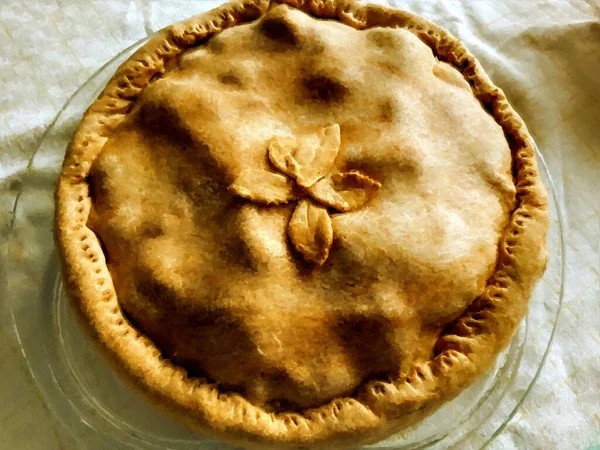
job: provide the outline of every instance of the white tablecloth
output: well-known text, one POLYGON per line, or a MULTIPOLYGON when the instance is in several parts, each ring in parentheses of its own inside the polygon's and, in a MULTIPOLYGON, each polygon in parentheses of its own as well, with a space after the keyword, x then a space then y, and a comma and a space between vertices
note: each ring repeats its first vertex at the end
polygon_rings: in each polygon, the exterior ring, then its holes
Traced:
MULTIPOLYGON (((465 41, 526 121, 551 169, 567 219, 567 290, 553 349, 539 380, 515 418, 490 447, 496 449, 600 449, 600 4, 595 0, 461 0, 388 1, 391 5, 417 12, 441 24, 465 41)), ((218 5, 220 1, 82 0, 0 0, 0 243, 4 244, 20 178, 45 129, 67 98, 98 68, 119 51, 155 29, 218 5)), ((0 448, 17 450, 74 448, 67 437, 55 425, 28 375, 12 331, 0 327, 0 448)))

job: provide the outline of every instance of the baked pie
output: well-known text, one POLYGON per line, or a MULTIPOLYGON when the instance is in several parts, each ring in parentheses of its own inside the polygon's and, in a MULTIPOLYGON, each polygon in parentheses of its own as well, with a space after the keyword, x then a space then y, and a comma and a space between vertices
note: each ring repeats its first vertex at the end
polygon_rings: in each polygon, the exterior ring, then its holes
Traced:
POLYGON ((68 290, 98 338, 133 381, 194 427, 230 443, 275 447, 344 446, 374 442, 416 422, 459 393, 492 364, 527 311, 528 299, 546 264, 547 200, 537 167, 532 139, 520 118, 460 41, 427 20, 403 11, 346 0, 242 0, 162 30, 125 62, 84 116, 68 149, 57 187, 56 233, 68 290))

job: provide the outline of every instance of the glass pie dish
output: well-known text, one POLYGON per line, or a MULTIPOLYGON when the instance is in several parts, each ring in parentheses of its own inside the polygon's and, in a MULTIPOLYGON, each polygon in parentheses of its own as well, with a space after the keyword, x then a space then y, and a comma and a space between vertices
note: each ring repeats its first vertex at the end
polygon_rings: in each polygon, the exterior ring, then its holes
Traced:
MULTIPOLYGON (((15 206, 10 240, 7 250, 6 298, 11 320, 31 372, 49 408, 83 448, 180 448, 190 449, 223 448, 223 444, 195 435, 163 411, 155 407, 140 393, 119 377, 79 323, 76 308, 66 297, 61 280, 59 260, 54 249, 52 229, 54 182, 76 123, 119 65, 146 41, 142 40, 124 51, 104 66, 79 89, 63 108, 46 134, 38 150, 31 160, 15 206)), ((548 243, 549 265, 530 302, 530 312, 517 331, 511 343, 488 372, 469 388, 418 425, 368 448, 481 448, 499 434, 515 413, 535 382, 548 352, 562 299, 564 260, 561 216, 553 187, 541 154, 538 152, 542 176, 551 193, 549 210, 551 219, 548 243)))

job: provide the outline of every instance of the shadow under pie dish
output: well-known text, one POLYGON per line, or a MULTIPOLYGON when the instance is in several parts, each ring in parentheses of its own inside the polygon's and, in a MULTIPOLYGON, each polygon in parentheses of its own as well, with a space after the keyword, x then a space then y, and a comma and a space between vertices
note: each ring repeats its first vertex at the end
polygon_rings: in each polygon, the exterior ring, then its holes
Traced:
POLYGON ((532 141, 522 121, 461 42, 439 27, 407 12, 344 1, 239 1, 161 31, 123 64, 85 115, 69 147, 57 188, 56 236, 63 261, 67 289, 104 347, 132 381, 197 429, 232 443, 280 448, 304 446, 341 447, 376 441, 416 422, 459 393, 492 364, 526 312, 531 290, 545 268, 546 196, 537 169, 532 141))

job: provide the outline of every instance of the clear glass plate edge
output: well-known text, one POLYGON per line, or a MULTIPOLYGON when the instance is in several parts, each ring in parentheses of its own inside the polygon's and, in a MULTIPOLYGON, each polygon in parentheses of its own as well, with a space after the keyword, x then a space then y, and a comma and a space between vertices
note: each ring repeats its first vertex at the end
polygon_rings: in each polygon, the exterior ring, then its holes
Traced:
MULTIPOLYGON (((540 364, 520 401, 514 406, 507 419, 503 421, 490 437, 483 443, 482 448, 489 444, 492 440, 500 434, 515 415, 518 409, 533 387, 539 376, 550 351, 562 305, 566 275, 566 256, 564 238, 564 218, 561 206, 558 200, 553 181, 546 163, 542 155, 536 147, 536 152, 540 163, 547 178, 548 187, 552 197, 554 206, 557 211, 557 220, 561 262, 560 291, 558 295, 554 325, 551 332, 547 347, 543 354, 540 364)), ((28 162, 27 172, 31 170, 38 151, 49 132, 56 123, 61 115, 82 90, 110 66, 117 64, 121 59, 129 55, 148 38, 144 38, 125 49, 95 72, 67 101, 57 114, 42 137, 40 145, 28 162)), ((10 324, 20 346, 22 355, 33 378, 40 389, 46 403, 61 423, 64 428, 69 429, 72 428, 62 420, 60 414, 53 407, 48 394, 42 387, 42 383, 36 375, 21 340, 14 309, 9 306, 10 324)), ((15 220, 20 195, 20 191, 17 196, 13 210, 13 215, 10 225, 10 237, 14 231, 15 220)), ((136 445, 135 441, 130 444, 136 445)), ((85 425, 92 427, 89 423, 85 425)), ((72 406, 74 404, 69 400, 72 406)))

